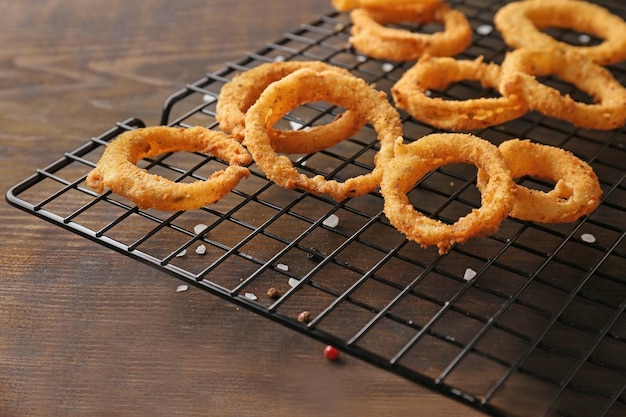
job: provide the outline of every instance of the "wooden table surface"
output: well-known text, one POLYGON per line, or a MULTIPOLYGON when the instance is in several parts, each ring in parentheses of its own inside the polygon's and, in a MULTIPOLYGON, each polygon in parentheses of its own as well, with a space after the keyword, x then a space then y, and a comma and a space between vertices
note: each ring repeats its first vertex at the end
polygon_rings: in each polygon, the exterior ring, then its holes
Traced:
MULTIPOLYGON (((14 208, 2 199, 0 208, 0 416, 303 416, 337 415, 350 416, 469 416, 482 415, 463 405, 346 355, 337 363, 324 359, 322 344, 197 289, 177 293, 178 280, 14 208)), ((4 193, 13 185, 129 116, 157 125, 164 99, 180 88, 268 43, 331 9, 329 0, 286 1, 200 0, 144 0, 140 2, 113 0, 24 0, 5 3, 0 9, 0 190, 4 193)))

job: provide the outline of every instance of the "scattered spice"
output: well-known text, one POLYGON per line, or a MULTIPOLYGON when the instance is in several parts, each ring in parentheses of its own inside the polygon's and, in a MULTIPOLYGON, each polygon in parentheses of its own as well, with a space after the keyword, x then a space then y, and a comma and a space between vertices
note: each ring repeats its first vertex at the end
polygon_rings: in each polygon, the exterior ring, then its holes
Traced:
POLYGON ((307 255, 307 259, 308 259, 314 262, 318 263, 324 260, 324 256, 318 253, 317 252, 314 248, 312 248, 310 249, 314 252, 308 252, 307 255))
POLYGON ((306 323, 310 321, 310 312, 308 311, 303 311, 298 314, 297 319, 299 322, 306 323))
POLYGON ((333 346, 329 345, 327 345, 324 350, 324 355, 328 360, 335 361, 339 358, 339 354, 340 354, 339 350, 333 346))
POLYGON ((269 298, 275 299, 279 298, 282 294, 282 293, 279 289, 275 287, 272 287, 267 290, 267 294, 269 298))

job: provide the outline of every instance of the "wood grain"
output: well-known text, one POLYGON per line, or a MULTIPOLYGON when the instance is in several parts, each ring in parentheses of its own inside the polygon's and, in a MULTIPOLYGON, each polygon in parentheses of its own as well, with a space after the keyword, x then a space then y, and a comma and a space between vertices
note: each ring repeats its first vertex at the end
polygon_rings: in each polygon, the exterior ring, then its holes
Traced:
MULTIPOLYGON (((480 413, 348 356, 336 364, 323 359, 321 344, 196 289, 177 293, 178 280, 15 209, 0 201, 0 417, 43 416, 308 416, 331 415, 358 416, 472 416, 480 413)), ((146 0, 139 2, 116 0, 90 0, 71 2, 60 0, 24 0, 0 5, 0 179, 3 193, 14 184, 127 117, 137 117, 149 124, 158 123, 162 103, 169 94, 272 40, 331 9, 329 0, 247 2, 242 0, 146 0)))

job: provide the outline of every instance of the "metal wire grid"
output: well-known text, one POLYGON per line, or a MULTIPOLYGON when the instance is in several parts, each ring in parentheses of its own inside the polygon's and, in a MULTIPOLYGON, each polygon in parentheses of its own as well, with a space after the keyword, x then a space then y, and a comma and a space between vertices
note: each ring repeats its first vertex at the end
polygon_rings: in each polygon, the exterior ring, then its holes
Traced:
MULTIPOLYGON (((602 204, 592 215, 574 224, 546 225, 506 219, 497 234, 455 247, 445 257, 407 241, 389 224, 382 212, 382 197, 376 193, 337 203, 325 197, 276 187, 253 165, 252 176, 217 204, 190 212, 170 213, 141 210, 115 194, 98 195, 84 185, 85 176, 96 163, 107 143, 123 131, 143 126, 141 120, 128 119, 12 188, 6 195, 12 205, 157 268, 309 336, 334 345, 362 359, 494 415, 533 416, 626 416, 626 343, 626 225, 625 206, 626 133, 586 131, 531 113, 519 120, 476 133, 497 144, 512 137, 525 137, 567 149, 591 163, 599 175, 604 193, 602 204), (300 322, 296 317, 303 311, 310 311, 310 322, 300 322), (274 299, 265 295, 269 288, 277 288, 282 295, 274 299), (473 278, 465 275, 468 269, 477 273, 473 278)), ((215 102, 221 86, 239 72, 268 61, 301 59, 325 61, 348 69, 386 91, 411 64, 394 64, 365 58, 346 47, 350 22, 346 14, 330 13, 233 64, 190 85, 170 97, 164 107, 162 124, 215 126, 215 102)), ((423 179, 409 195, 415 207, 428 214, 450 223, 481 203, 475 184, 475 169, 460 164, 442 167, 423 179)), ((342 179, 370 170, 377 147, 374 131, 367 126, 353 138, 333 148, 311 155, 293 155, 294 164, 303 172, 342 179)), ((506 49, 495 31, 488 32, 499 2, 474 1, 449 2, 466 13, 476 30, 473 44, 459 59, 484 55, 486 60, 500 61, 506 49)), ((203 180, 225 163, 205 155, 174 153, 141 162, 150 172, 181 181, 203 180)), ((294 110, 284 118, 284 127, 303 127, 327 122, 343 110, 318 102, 294 110)), ((486 93, 474 83, 457 83, 439 95, 460 99, 486 93)), ((403 114, 406 141, 414 140, 434 130, 403 114)), ((537 178, 524 178, 524 184, 542 189, 552 186, 537 178)), ((610 68, 624 84, 626 72, 624 65, 610 68)), ((555 36, 576 41, 578 35, 563 31, 555 36)), ((624 16, 624 6, 610 3, 611 10, 624 16)), ((573 87, 546 80, 564 91, 573 87)))

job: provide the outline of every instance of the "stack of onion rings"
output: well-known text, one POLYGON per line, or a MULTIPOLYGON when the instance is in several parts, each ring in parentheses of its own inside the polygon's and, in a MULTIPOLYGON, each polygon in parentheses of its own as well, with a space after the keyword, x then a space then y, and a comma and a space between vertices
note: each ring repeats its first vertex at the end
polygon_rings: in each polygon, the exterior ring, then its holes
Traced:
POLYGON ((381 192, 384 198, 384 212, 392 225, 409 238, 424 247, 437 246, 440 254, 446 253, 453 244, 466 242, 471 237, 485 236, 496 231, 513 206, 516 188, 504 158, 495 145, 485 140, 469 134, 431 134, 405 146, 399 139, 394 146, 394 156, 384 168, 381 184, 381 192), (458 162, 473 164, 486 173, 487 182, 481 190, 481 207, 462 217, 450 225, 428 217, 417 211, 408 199, 407 194, 423 176, 432 170, 445 164, 458 162))
POLYGON ((578 0, 524 0, 510 3, 500 8, 494 16, 495 25, 508 45, 514 48, 523 48, 538 49, 555 48, 573 50, 600 65, 619 62, 626 59, 626 22, 603 7, 589 2, 578 0), (540 30, 551 27, 568 28, 583 33, 588 33, 596 36, 604 40, 599 45, 589 46, 576 46, 559 41, 540 30))
POLYGON ((456 131, 477 129, 502 123, 519 117, 527 112, 528 108, 526 101, 514 94, 493 98, 480 98, 461 101, 433 98, 428 95, 429 90, 447 88, 451 83, 466 80, 479 80, 484 87, 499 90, 501 67, 494 63, 484 63, 482 57, 472 60, 459 60, 449 57, 436 57, 425 56, 406 72, 391 90, 396 105, 405 110, 416 119, 438 128, 456 131))
POLYGON ((375 90, 362 79, 351 75, 347 76, 335 71, 320 71, 304 68, 298 70, 271 84, 266 88, 255 103, 246 113, 244 145, 247 147, 256 163, 269 179, 286 188, 300 188, 318 194, 327 194, 336 200, 357 196, 372 191, 378 187, 382 176, 382 167, 393 155, 393 141, 402 134, 402 124, 398 113, 389 102, 385 93, 375 90), (301 104, 315 101, 324 101, 356 111, 372 125, 378 134, 380 149, 376 155, 374 169, 370 173, 350 178, 342 182, 327 180, 321 175, 310 178, 298 172, 288 157, 277 154, 268 131, 282 115, 301 104))
POLYGON ((531 110, 536 110, 547 116, 568 121, 576 126, 592 129, 610 130, 623 126, 626 121, 626 90, 613 76, 610 71, 569 49, 553 49, 535 50, 520 48, 508 53, 503 62, 500 89, 505 95, 516 95, 524 98, 531 110), (597 103, 591 104, 576 101, 568 95, 563 95, 557 90, 537 81, 536 76, 553 75, 558 75, 561 79, 574 85, 594 98, 597 103))
MULTIPOLYGON (((523 220, 547 223, 562 223, 575 221, 581 217, 590 213, 599 205, 602 194, 598 178, 591 167, 570 152, 560 148, 534 143, 529 140, 512 139, 504 142, 498 148, 506 160, 513 178, 520 178, 524 176, 535 176, 540 178, 554 181, 556 185, 552 191, 544 192, 518 185, 514 204, 509 215, 515 218, 523 220)), ((479 189, 484 189, 490 176, 485 170, 479 170, 477 178, 477 185, 479 189)))
POLYGON ((200 127, 195 127, 187 129, 162 126, 155 126, 126 132, 119 136, 108 145, 96 166, 87 176, 86 184, 102 194, 106 186, 114 192, 131 200, 141 209, 152 208, 163 211, 178 211, 195 209, 216 202, 230 192, 241 179, 249 176, 249 171, 244 165, 251 163, 251 156, 240 143, 220 132, 200 127), (229 166, 225 170, 216 172, 205 181, 197 181, 190 183, 178 183, 147 172, 136 165, 140 159, 165 153, 178 151, 209 153, 228 162, 229 166))
POLYGON ((416 3, 392 7, 360 8, 351 11, 350 16, 353 24, 352 29, 352 35, 349 40, 352 46, 358 51, 373 58, 397 61, 406 61, 416 59, 423 55, 428 54, 434 56, 452 56, 461 52, 467 48, 471 42, 472 34, 472 29, 465 15, 460 11, 451 9, 446 3, 423 4, 416 3), (428 33, 416 33, 406 30, 387 27, 384 24, 405 22, 406 21, 421 23, 438 22, 443 24, 445 28, 444 32, 428 33))
MULTIPOLYGON (((430 134, 408 145, 403 144, 401 118, 386 96, 347 71, 325 63, 308 61, 265 63, 239 75, 224 85, 218 98, 216 119, 224 133, 197 127, 186 129, 159 126, 124 133, 108 145, 100 161, 87 177, 86 184, 101 193, 106 187, 136 203, 138 207, 170 211, 189 210, 211 204, 228 194, 241 179, 251 175, 245 166, 254 161, 270 180, 288 189, 298 188, 317 194, 326 194, 338 201, 381 189, 386 217, 400 232, 423 247, 435 246, 444 255, 453 245, 496 232, 505 217, 549 223, 574 221, 598 208, 602 193, 598 179, 591 167, 566 150, 514 139, 497 146, 470 134, 430 134), (406 194, 429 172, 447 163, 470 163, 478 168, 477 185, 481 195, 480 206, 450 225, 417 212, 406 194), (284 153, 313 153, 335 145, 356 133, 368 122, 378 134, 379 147, 372 172, 340 181, 318 175, 311 178, 299 172, 284 153), (136 165, 141 158, 179 151, 210 153, 230 164, 204 181, 177 183, 146 172, 136 165), (346 109, 332 122, 302 131, 275 130, 276 122, 299 105, 321 100, 346 109), (556 182, 553 191, 543 192, 516 185, 513 178, 534 176, 556 182)), ((551 25, 588 31, 607 40, 601 45, 584 49, 585 57, 572 47, 546 50, 532 31, 530 47, 543 49, 519 49, 506 55, 502 67, 482 60, 463 61, 448 57, 464 50, 471 41, 471 29, 464 15, 437 0, 394 0, 386 5, 380 0, 332 0, 335 7, 352 10, 353 30, 350 40, 355 49, 375 58, 403 61, 421 58, 390 90, 397 105, 417 119, 444 130, 472 130, 505 122, 533 109, 587 128, 612 129, 626 124, 626 91, 600 63, 615 62, 626 57, 626 43, 580 18, 568 23, 569 15, 559 8, 583 3, 577 0, 554 0, 556 17, 547 15, 539 0, 519 2, 526 4, 521 21, 537 30, 551 25), (476 80, 500 92, 501 97, 454 101, 427 97, 427 90, 447 88, 453 81, 476 80), (586 105, 538 83, 536 77, 554 73, 592 96, 600 104, 586 105), (407 20, 422 23, 436 21, 444 24, 445 32, 424 35, 382 26, 407 20)), ((498 16, 499 28, 512 18, 507 6, 498 16)), ((503 36, 510 45, 518 46, 508 32, 503 36)))
MULTIPOLYGON (((345 75, 351 75, 348 71, 335 66, 316 61, 287 61, 262 64, 236 76, 221 88, 216 109, 216 118, 219 123, 221 130, 232 135, 239 140, 243 140, 245 129, 245 113, 255 102, 268 85, 301 68, 308 68, 318 71, 330 70, 339 72, 345 75)), ((329 124, 312 127, 306 130, 294 130, 290 131, 270 129, 270 135, 274 149, 279 152, 307 154, 331 147, 356 133, 364 125, 365 120, 352 110, 348 110, 329 124)))

